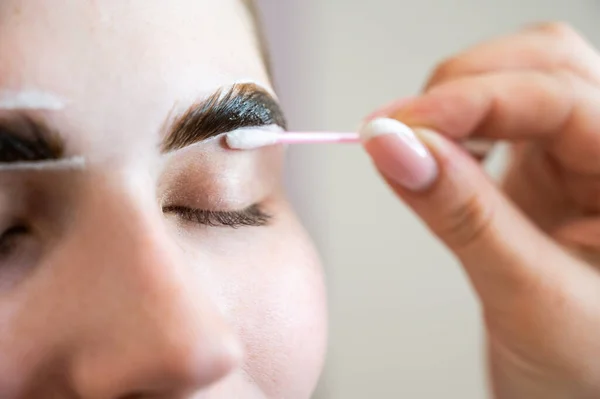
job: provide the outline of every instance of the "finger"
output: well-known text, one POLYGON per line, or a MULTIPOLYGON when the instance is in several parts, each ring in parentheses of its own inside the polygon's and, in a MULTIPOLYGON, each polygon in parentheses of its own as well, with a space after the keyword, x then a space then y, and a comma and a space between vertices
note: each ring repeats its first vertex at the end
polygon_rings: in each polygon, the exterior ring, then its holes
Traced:
POLYGON ((587 217, 574 220, 562 226, 553 233, 553 237, 555 238, 578 256, 594 266, 600 269, 600 218, 587 217))
POLYGON ((411 102, 415 97, 407 97, 405 98, 397 99, 390 102, 381 107, 369 115, 364 119, 365 123, 371 120, 382 117, 386 117, 396 112, 411 102))
POLYGON ((545 284, 550 279, 559 278, 563 268, 557 266, 566 255, 555 246, 515 208, 509 202, 488 179, 478 164, 454 144, 435 133, 420 131, 416 137, 405 125, 390 119, 379 119, 371 122, 361 130, 365 148, 384 177, 393 189, 427 224, 434 233, 457 255, 482 299, 490 305, 497 306, 510 295, 526 293, 539 283, 545 284), (540 253, 549 258, 552 262, 540 261, 540 253))
POLYGON ((467 76, 495 72, 528 69, 533 69, 549 71, 562 70, 568 70, 586 80, 600 84, 600 55, 581 35, 568 25, 560 23, 545 23, 524 30, 516 34, 489 41, 478 45, 443 62, 436 68, 428 82, 426 88, 428 89, 445 82, 467 76))
MULTIPOLYGON (((491 151, 496 144, 493 140, 485 139, 479 139, 476 138, 463 141, 460 145, 478 161, 483 161, 491 151)), ((364 119, 364 123, 367 123, 372 120, 379 118, 384 118, 396 113, 405 106, 411 103, 415 99, 413 97, 404 98, 395 100, 381 107, 377 110, 369 115, 364 119)))
POLYGON ((567 191, 560 177, 559 169, 553 159, 538 144, 526 142, 510 147, 509 161, 502 180, 502 191, 537 226, 546 233, 552 232, 557 227, 572 217, 573 202, 567 197, 567 191))
POLYGON ((566 73, 547 74, 536 71, 515 71, 503 73, 493 73, 454 80, 436 87, 399 110, 393 117, 412 126, 423 126, 442 133, 450 138, 460 140, 474 136, 515 141, 537 139, 545 141, 549 152, 568 168, 583 174, 596 174, 600 172, 600 122, 598 115, 600 108, 600 89, 590 85, 576 76, 566 73))
POLYGON ((486 159, 489 154, 493 149, 496 143, 494 141, 485 139, 472 139, 464 141, 461 145, 464 149, 472 156, 478 161, 482 161, 486 159))

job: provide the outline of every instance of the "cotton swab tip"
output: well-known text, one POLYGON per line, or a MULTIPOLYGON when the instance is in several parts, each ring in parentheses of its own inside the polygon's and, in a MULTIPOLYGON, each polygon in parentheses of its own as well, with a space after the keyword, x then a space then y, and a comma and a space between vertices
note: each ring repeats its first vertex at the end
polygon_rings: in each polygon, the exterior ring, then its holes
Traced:
POLYGON ((242 128, 229 133, 226 136, 226 142, 230 149, 245 150, 249 150, 262 147, 276 144, 278 142, 279 132, 271 130, 261 130, 254 128, 248 128, 244 129, 242 128))

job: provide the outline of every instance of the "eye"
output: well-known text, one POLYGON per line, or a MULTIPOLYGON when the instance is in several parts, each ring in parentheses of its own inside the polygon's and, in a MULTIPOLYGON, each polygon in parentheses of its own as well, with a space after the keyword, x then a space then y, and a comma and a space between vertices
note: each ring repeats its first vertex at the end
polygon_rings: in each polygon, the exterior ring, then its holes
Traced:
POLYGON ((17 284, 25 278, 28 274, 39 262, 42 255, 42 246, 39 238, 29 224, 17 222, 8 225, 0 235, 0 292, 13 288, 17 284))
POLYGON ((19 249, 21 241, 27 237, 30 233, 30 228, 23 224, 17 224, 5 230, 0 236, 0 260, 7 260, 16 253, 19 249))
POLYGON ((163 207, 163 213, 168 214, 175 214, 183 220, 189 222, 212 227, 228 227, 237 228, 251 226, 255 227, 268 225, 269 221, 271 220, 271 216, 262 210, 259 204, 255 204, 240 211, 216 211, 196 209, 182 206, 169 206, 163 207))

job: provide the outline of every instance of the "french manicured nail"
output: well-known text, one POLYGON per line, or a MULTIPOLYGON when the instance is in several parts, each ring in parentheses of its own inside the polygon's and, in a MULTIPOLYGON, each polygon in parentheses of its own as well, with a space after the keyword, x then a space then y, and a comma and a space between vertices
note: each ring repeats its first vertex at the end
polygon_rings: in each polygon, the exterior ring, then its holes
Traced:
POLYGON ((406 125, 394 119, 386 118, 378 118, 369 122, 360 129, 361 138, 366 149, 372 158, 377 168, 391 180, 409 190, 420 191, 429 187, 436 179, 438 175, 438 167, 435 159, 427 148, 419 139, 413 130, 406 125))

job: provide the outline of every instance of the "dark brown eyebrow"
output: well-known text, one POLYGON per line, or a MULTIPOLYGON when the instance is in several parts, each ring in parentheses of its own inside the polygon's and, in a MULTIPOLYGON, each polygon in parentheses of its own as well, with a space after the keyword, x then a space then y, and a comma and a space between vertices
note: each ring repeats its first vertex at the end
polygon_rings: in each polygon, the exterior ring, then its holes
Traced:
POLYGON ((176 119, 171 130, 161 146, 164 152, 173 151, 218 135, 244 127, 255 127, 271 125, 278 125, 285 129, 286 123, 283 112, 275 99, 265 90, 254 84, 248 83, 244 84, 236 84, 226 90, 218 90, 207 99, 193 106, 181 116, 176 119))
POLYGON ((58 135, 42 122, 29 116, 18 114, 7 117, 0 117, 0 164, 4 163, 21 162, 33 162, 53 160, 57 160, 64 157, 64 144, 58 135))

